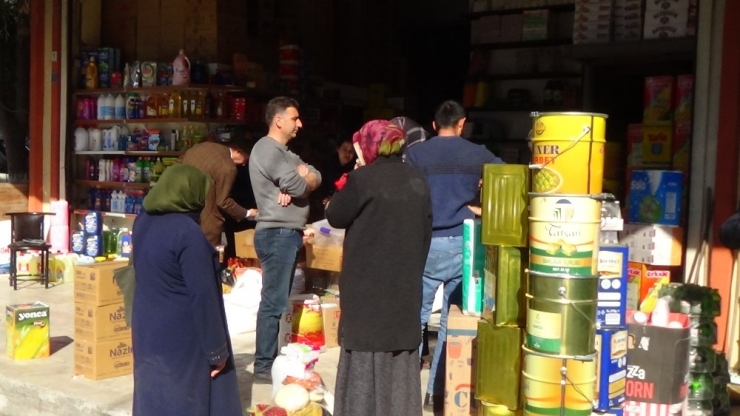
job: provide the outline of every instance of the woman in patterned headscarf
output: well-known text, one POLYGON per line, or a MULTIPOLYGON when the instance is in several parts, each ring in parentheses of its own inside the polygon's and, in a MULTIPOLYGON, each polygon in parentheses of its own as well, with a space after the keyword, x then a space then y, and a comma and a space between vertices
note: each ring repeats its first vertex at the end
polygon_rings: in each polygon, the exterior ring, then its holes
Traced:
POLYGON ((365 124, 352 138, 358 157, 358 168, 349 173, 346 182, 334 196, 326 210, 326 218, 333 227, 346 229, 343 252, 342 270, 339 282, 342 299, 342 315, 339 332, 341 350, 336 385, 335 416, 418 416, 422 414, 418 348, 420 341, 419 335, 422 276, 431 238, 431 199, 425 179, 417 169, 403 162, 401 158, 406 140, 405 130, 385 120, 374 120, 365 124))
POLYGON ((404 150, 404 156, 408 148, 424 141, 431 135, 427 132, 423 127, 413 120, 407 117, 396 117, 390 120, 391 124, 401 127, 406 133, 406 146, 404 150))

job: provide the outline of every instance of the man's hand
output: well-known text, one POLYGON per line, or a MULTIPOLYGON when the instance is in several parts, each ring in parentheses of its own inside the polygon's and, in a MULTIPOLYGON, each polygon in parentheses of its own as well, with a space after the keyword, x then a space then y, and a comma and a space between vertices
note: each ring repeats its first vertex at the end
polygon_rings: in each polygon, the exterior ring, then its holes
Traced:
POLYGON ((468 209, 473 212, 475 216, 479 217, 482 216, 482 208, 480 207, 475 206, 471 205, 467 205, 468 209))
POLYGON ((254 220, 258 214, 258 210, 253 208, 254 209, 249 209, 247 210, 247 214, 245 218, 248 220, 254 220))
POLYGON ((211 372, 210 374, 212 378, 215 378, 224 368, 226 364, 227 360, 225 360, 213 366, 211 366, 211 372))
POLYGON ((305 178, 308 174, 309 172, 307 165, 303 164, 297 166, 297 171, 300 176, 305 178))
POLYGON ((290 204, 292 199, 291 196, 286 193, 282 192, 280 192, 278 197, 278 201, 277 201, 280 206, 285 207, 289 205, 290 204))

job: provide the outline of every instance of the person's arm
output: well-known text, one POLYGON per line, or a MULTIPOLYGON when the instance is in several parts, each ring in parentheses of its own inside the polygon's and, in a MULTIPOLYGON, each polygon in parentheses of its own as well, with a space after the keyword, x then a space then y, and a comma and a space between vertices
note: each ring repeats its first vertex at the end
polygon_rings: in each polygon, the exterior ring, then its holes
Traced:
POLYGON ((486 150, 485 146, 481 145, 481 147, 483 151, 482 156, 483 154, 483 163, 486 164, 505 164, 505 162, 487 149, 486 150))
POLYGON ((247 218, 248 210, 237 203, 231 198, 230 193, 236 177, 236 167, 232 169, 222 169, 214 179, 214 184, 216 195, 216 205, 221 211, 236 221, 241 221, 247 218))
POLYGON ((342 229, 349 227, 359 214, 363 202, 360 199, 358 185, 354 175, 350 174, 346 183, 342 189, 337 191, 333 196, 330 203, 326 206, 325 213, 326 219, 332 227, 342 229))
POLYGON ((321 182, 321 176, 320 172, 313 167, 306 164, 302 164, 297 167, 300 176, 301 176, 306 180, 307 184, 308 192, 311 192, 315 190, 320 186, 321 182))
POLYGON ((177 259, 181 269, 191 307, 195 332, 204 355, 210 365, 215 366, 223 362, 229 357, 228 338, 221 313, 221 296, 215 262, 215 251, 205 238, 201 231, 189 227, 180 232, 179 249, 177 259))

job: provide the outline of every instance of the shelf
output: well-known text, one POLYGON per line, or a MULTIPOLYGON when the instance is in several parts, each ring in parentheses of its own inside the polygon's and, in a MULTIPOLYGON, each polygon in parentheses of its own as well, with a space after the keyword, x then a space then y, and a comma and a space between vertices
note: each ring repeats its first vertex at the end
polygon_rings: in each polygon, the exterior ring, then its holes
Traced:
POLYGON ((517 108, 495 107, 469 107, 465 110, 470 113, 493 112, 514 112, 529 113, 537 111, 538 112, 577 112, 582 110, 571 108, 547 108, 540 104, 531 104, 530 107, 532 108, 517 108))
POLYGON ((483 78, 492 81, 522 80, 556 79, 573 78, 581 78, 583 74, 572 72, 544 72, 540 73, 511 74, 490 75, 483 78))
POLYGON ((257 94, 266 94, 268 90, 252 89, 246 87, 234 86, 210 85, 196 84, 185 86, 162 86, 144 87, 132 88, 134 87, 87 89, 81 89, 75 92, 76 95, 89 95, 129 93, 158 93, 171 92, 185 90, 208 90, 224 92, 253 92, 257 94))
MULTIPOLYGON (((99 211, 102 216, 106 217, 121 218, 132 219, 136 218, 137 214, 131 214, 111 212, 99 211)), ((75 209, 72 214, 83 215, 89 212, 94 211, 92 210, 75 209)))
POLYGON ((559 46, 568 45, 572 45, 572 38, 565 38, 563 39, 556 39, 536 40, 528 41, 506 42, 492 43, 474 44, 469 46, 469 50, 500 50, 507 49, 530 48, 539 48, 559 46))
POLYGON ((242 125, 251 124, 244 120, 209 119, 183 118, 144 118, 142 119, 130 119, 96 120, 89 120, 81 119, 75 120, 74 124, 81 126, 89 126, 115 124, 145 124, 168 123, 186 123, 184 122, 211 124, 238 124, 242 125))
POLYGON ((694 60, 696 56, 696 37, 685 37, 683 38, 661 39, 653 39, 637 41, 629 41, 598 44, 581 44, 568 46, 565 51, 565 57, 576 60, 592 62, 615 62, 623 64, 636 63, 642 63, 646 61, 687 60, 694 60))
POLYGON ((145 156, 164 157, 178 157, 184 154, 184 152, 176 151, 78 151, 74 154, 79 156, 92 155, 103 155, 101 156, 110 155, 133 156, 147 157, 145 156))
POLYGON ((120 182, 104 182, 89 180, 76 180, 76 184, 97 188, 105 188, 128 189, 147 190, 152 186, 148 183, 142 183, 120 182))
POLYGON ((571 3, 572 4, 564 4, 547 6, 519 8, 501 9, 465 13, 464 16, 470 20, 474 20, 482 17, 494 15, 502 15, 519 14, 528 11, 545 9, 554 12, 571 12, 575 11, 575 4, 571 3))

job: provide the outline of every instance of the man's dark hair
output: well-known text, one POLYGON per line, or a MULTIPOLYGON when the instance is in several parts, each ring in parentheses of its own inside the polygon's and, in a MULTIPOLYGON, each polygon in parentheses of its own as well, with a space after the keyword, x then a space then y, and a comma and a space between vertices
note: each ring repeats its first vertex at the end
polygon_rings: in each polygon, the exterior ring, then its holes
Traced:
POLYGON ((460 120, 466 117, 465 108, 457 102, 452 100, 449 100, 442 103, 435 112, 435 121, 437 129, 455 127, 460 120))
POLYGON ((269 101, 266 107, 265 116, 265 120, 269 127, 272 122, 275 116, 278 114, 285 112, 288 108, 293 107, 299 110, 299 104, 295 99, 288 97, 283 96, 279 96, 274 98, 269 101))

